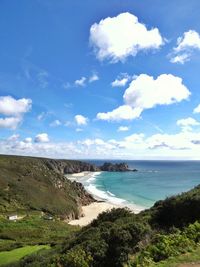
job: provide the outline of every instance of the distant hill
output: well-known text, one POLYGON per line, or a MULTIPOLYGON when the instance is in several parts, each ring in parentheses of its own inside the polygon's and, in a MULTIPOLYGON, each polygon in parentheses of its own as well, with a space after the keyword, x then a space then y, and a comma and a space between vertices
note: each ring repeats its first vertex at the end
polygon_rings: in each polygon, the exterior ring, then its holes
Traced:
POLYGON ((88 194, 81 185, 75 182, 71 182, 65 178, 63 174, 84 171, 95 171, 95 166, 81 161, 57 160, 41 158, 28 157, 14 156, 0 155, 0 213, 10 213, 22 210, 37 210, 60 216, 65 219, 78 218, 81 214, 81 204, 88 204, 94 201, 91 195, 88 194))

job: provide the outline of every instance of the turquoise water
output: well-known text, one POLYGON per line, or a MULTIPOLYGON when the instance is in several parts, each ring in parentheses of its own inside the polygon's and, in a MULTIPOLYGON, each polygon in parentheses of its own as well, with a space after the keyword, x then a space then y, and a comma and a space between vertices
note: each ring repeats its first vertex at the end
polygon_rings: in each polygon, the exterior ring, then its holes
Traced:
MULTIPOLYGON (((117 204, 126 202, 132 204, 145 208, 151 207, 157 200, 164 199, 169 196, 183 192, 188 190, 199 184, 200 184, 200 161, 128 161, 129 168, 134 168, 138 169, 138 172, 103 172, 86 181, 86 186, 89 191, 100 198, 117 204)), ((100 166, 103 162, 101 161, 91 161, 100 166)), ((121 162, 119 161, 111 161, 114 162, 121 162)))

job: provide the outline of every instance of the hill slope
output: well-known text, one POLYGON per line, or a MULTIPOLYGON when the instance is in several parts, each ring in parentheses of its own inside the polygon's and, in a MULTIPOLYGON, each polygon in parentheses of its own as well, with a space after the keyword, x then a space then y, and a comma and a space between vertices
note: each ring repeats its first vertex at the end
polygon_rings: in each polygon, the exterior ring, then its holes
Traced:
POLYGON ((73 181, 73 183, 66 179, 63 174, 90 170, 95 171, 95 166, 79 161, 57 160, 28 157, 10 156, 0 155, 0 213, 10 213, 22 210, 37 210, 47 212, 56 215, 61 216, 65 219, 79 217, 81 213, 81 204, 88 204, 94 201, 92 197, 88 194, 81 185, 73 181))

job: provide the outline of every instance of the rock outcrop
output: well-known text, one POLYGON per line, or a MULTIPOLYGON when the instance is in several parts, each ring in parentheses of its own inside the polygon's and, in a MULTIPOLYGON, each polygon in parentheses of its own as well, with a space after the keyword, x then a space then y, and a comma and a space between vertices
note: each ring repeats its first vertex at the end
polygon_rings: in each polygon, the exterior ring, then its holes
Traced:
POLYGON ((96 166, 92 164, 80 161, 68 160, 59 160, 49 159, 45 159, 46 164, 48 167, 49 168, 58 173, 63 174, 68 174, 77 173, 85 171, 90 171, 92 172, 99 171, 99 168, 96 166))
POLYGON ((92 195, 87 192, 82 184, 78 182, 74 181, 72 182, 74 183, 72 183, 76 191, 79 198, 80 204, 84 206, 87 205, 91 204, 91 203, 96 201, 92 196, 92 195))
POLYGON ((121 172, 134 171, 138 171, 135 169, 130 169, 128 165, 129 164, 123 163, 117 163, 115 164, 107 162, 105 163, 101 166, 100 165, 100 170, 102 171, 117 172, 121 172))

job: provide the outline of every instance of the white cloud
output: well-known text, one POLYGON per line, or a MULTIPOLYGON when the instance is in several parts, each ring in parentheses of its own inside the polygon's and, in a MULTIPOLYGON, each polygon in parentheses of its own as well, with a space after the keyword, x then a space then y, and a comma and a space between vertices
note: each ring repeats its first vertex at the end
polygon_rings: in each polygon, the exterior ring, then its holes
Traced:
POLYGON ((7 117, 5 118, 0 118, 0 128, 6 128, 14 130, 18 127, 22 120, 22 118, 20 117, 7 117))
POLYGON ((158 49, 164 44, 164 40, 161 35, 157 28, 153 28, 148 30, 145 25, 139 22, 137 17, 130 13, 126 12, 127 13, 122 13, 115 17, 110 18, 110 17, 103 19, 98 23, 93 24, 90 29, 90 42, 94 49, 97 57, 100 61, 107 59, 112 62, 123 61, 129 56, 135 56, 139 51, 151 49, 158 49))
POLYGON ((171 58, 170 61, 172 63, 178 63, 183 64, 188 61, 190 60, 190 54, 188 53, 184 53, 180 55, 177 55, 171 58))
POLYGON ((177 46, 173 48, 173 51, 170 56, 171 56, 170 62, 175 63, 179 63, 183 64, 187 61, 189 61, 192 55, 192 52, 195 50, 200 50, 200 37, 199 33, 193 30, 188 30, 190 31, 184 32, 183 36, 178 38, 177 41, 177 46))
POLYGON ((56 127, 61 125, 61 122, 58 120, 54 120, 54 121, 50 123, 50 127, 56 127))
POLYGON ((187 118, 178 120, 177 123, 178 126, 195 126, 200 125, 200 123, 193 118, 189 117, 187 118))
POLYGON ((32 138, 30 137, 28 137, 24 139, 24 142, 27 143, 32 143, 32 138))
POLYGON ((19 116, 29 111, 31 107, 32 102, 31 99, 22 98, 17 100, 10 96, 1 96, 0 99, 0 114, 2 114, 8 116, 19 116))
POLYGON ((182 132, 175 134, 157 134, 150 137, 146 139, 147 146, 151 149, 160 149, 179 150, 186 150, 195 149, 195 145, 194 142, 200 141, 200 133, 184 132, 183 130, 182 132))
POLYGON ((131 76, 130 76, 126 73, 122 74, 118 77, 118 78, 114 80, 111 84, 112 87, 124 87, 131 78, 131 76))
POLYGON ((82 87, 86 85, 86 79, 87 81, 86 77, 82 77, 74 82, 75 86, 82 86, 82 87))
POLYGON ((56 158, 83 158, 87 159, 90 158, 103 159, 107 158, 120 159, 191 159, 200 159, 200 132, 197 131, 193 132, 185 132, 181 131, 175 134, 154 134, 150 136, 146 136, 142 133, 133 133, 120 140, 111 139, 109 140, 104 140, 99 138, 87 139, 71 142, 33 142, 30 137, 20 140, 19 136, 12 136, 5 140, 0 139, 0 154, 14 154, 23 155, 42 156, 56 158))
POLYGON ((178 52, 182 51, 188 48, 193 48, 200 49, 200 37, 199 33, 193 30, 189 30, 189 31, 184 33, 183 36, 178 38, 177 43, 177 47, 174 48, 175 51, 178 52))
POLYGON ((192 127, 195 126, 196 126, 200 125, 200 123, 193 118, 189 117, 187 118, 178 120, 177 123, 177 125, 181 127, 182 129, 182 131, 192 131, 192 127))
POLYGON ((144 74, 140 74, 136 79, 132 81, 127 90, 125 91, 124 98, 125 103, 131 106, 135 109, 135 108, 139 108, 142 110, 152 108, 158 105, 167 105, 179 102, 189 97, 190 93, 186 86, 182 83, 182 79, 178 77, 174 76, 170 74, 163 74, 159 76, 155 79, 151 76, 144 74))
POLYGON ((89 83, 91 83, 95 81, 98 81, 99 79, 99 77, 97 73, 93 73, 89 78, 89 83))
POLYGON ((193 113, 200 113, 200 103, 193 111, 193 113))
POLYGON ((117 131, 120 131, 118 132, 122 131, 122 132, 130 130, 129 129, 129 127, 125 126, 120 126, 117 131))
POLYGON ((82 115, 77 115, 75 116, 75 120, 78 126, 79 125, 87 125, 88 121, 88 118, 87 118, 82 115))
POLYGON ((34 141, 37 143, 44 143, 49 142, 49 138, 47 133, 41 133, 36 136, 34 141))
POLYGON ((102 120, 113 121, 130 120, 134 119, 139 117, 141 113, 141 109, 136 109, 138 108, 133 109, 128 105, 123 105, 119 107, 110 112, 102 113, 98 113, 97 115, 97 119, 102 120))
POLYGON ((123 97, 124 99, 125 105, 119 107, 110 112, 102 113, 97 113, 97 119, 112 121, 131 120, 140 117, 143 110, 152 108, 158 105, 168 105, 182 101, 189 98, 190 92, 187 88, 183 83, 181 78, 174 76, 170 74, 163 74, 159 76, 155 79, 151 76, 145 74, 141 74, 134 79, 129 85, 125 92, 123 97))
POLYGON ((11 135, 8 139, 8 141, 17 141, 20 137, 20 135, 18 134, 15 134, 11 135))

